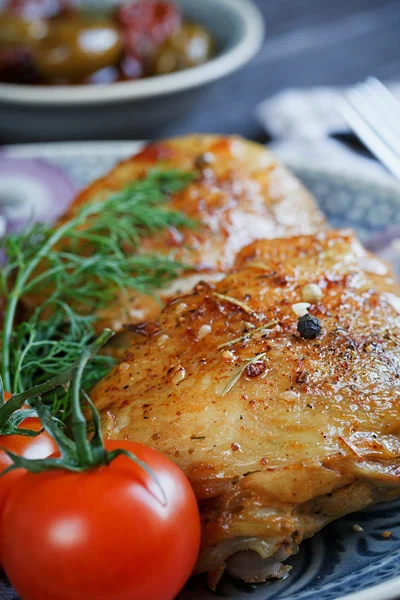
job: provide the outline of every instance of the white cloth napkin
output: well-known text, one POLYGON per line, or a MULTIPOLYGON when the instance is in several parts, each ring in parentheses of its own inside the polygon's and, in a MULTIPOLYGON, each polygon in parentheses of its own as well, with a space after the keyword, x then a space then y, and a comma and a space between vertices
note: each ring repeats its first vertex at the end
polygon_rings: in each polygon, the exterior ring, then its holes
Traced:
MULTIPOLYGON (((309 89, 288 89, 261 103, 257 108, 257 117, 274 141, 269 145, 282 160, 291 166, 312 166, 326 170, 338 171, 352 175, 358 174, 362 177, 381 181, 393 181, 394 177, 377 161, 362 156, 332 137, 332 134, 349 132, 348 127, 337 108, 338 100, 342 91, 338 89, 321 87, 309 89)), ((368 247, 383 258, 392 262, 396 273, 400 276, 400 228, 396 226, 388 229, 370 240, 368 247)), ((400 85, 390 86, 393 92, 400 97, 400 85)))
MULTIPOLYGON (((256 110, 257 118, 274 140, 270 146, 285 162, 294 165, 309 164, 327 169, 338 170, 351 173, 360 172, 375 178, 392 178, 388 171, 376 161, 362 156, 348 148, 342 143, 331 137, 334 133, 343 133, 348 132, 348 128, 337 107, 342 90, 337 88, 320 87, 305 89, 291 89, 283 91, 259 104, 256 110)), ((400 96, 400 84, 390 86, 395 93, 400 96)))

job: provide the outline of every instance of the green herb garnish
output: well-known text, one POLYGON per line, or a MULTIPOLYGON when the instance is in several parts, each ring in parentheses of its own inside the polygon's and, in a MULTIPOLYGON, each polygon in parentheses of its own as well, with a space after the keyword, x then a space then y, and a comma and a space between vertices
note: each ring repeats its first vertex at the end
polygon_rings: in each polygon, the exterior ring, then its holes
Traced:
POLYGON ((264 359, 265 359, 266 353, 267 352, 263 352, 251 358, 245 359, 245 363, 237 372, 234 376, 229 382, 224 389, 221 394, 222 397, 229 393, 233 388, 242 376, 246 370, 248 366, 253 364, 264 359))
POLYGON ((259 334, 263 334, 274 327, 278 322, 277 318, 257 328, 252 329, 247 331, 242 335, 238 337, 221 344, 216 349, 220 349, 231 346, 235 344, 243 341, 247 341, 259 334))
MULTIPOLYGON (((6 262, 0 279, 0 295, 5 298, 4 323, 1 339, 1 373, 5 389, 17 393, 41 383, 75 362, 83 349, 94 336, 97 311, 113 301, 118 292, 126 293, 133 289, 150 295, 180 274, 185 267, 170 256, 151 255, 137 252, 142 238, 170 227, 193 227, 194 223, 185 214, 168 208, 167 203, 170 194, 184 189, 193 178, 192 174, 175 171, 152 170, 143 180, 133 182, 104 200, 87 203, 78 209, 73 217, 55 228, 36 224, 19 233, 7 236, 3 244, 6 262), (33 297, 35 305, 41 304, 19 325, 17 312, 21 299, 28 294, 33 297)), ((88 389, 111 367, 112 359, 101 354, 92 360, 90 374, 83 378, 83 388, 88 389)))
MULTIPOLYGON (((33 412, 21 408, 25 400, 29 400, 30 405, 39 417, 44 429, 51 435, 56 442, 60 452, 60 457, 51 457, 43 459, 30 459, 12 452, 6 449, 5 451, 12 461, 11 465, 0 473, 1 477, 14 469, 23 468, 32 473, 38 473, 56 469, 77 472, 82 472, 95 467, 106 466, 121 455, 127 456, 149 474, 158 486, 162 495, 163 505, 167 503, 166 494, 157 476, 149 466, 126 448, 107 450, 104 444, 99 414, 90 398, 82 389, 82 382, 83 374, 88 363, 93 360, 96 355, 113 334, 111 330, 105 329, 99 337, 91 344, 83 348, 74 364, 54 378, 21 394, 14 396, 5 404, 2 390, 0 390, 0 422, 3 430, 16 415, 16 407, 20 408, 19 412, 33 412), (71 425, 72 439, 65 434, 57 425, 50 410, 42 403, 41 398, 42 392, 69 383, 72 409, 72 418, 71 425), (86 400, 92 414, 93 434, 89 441, 87 435, 87 422, 80 403, 82 397, 86 400)), ((24 435, 38 435, 38 433, 28 430, 24 435)), ((17 428, 16 433, 22 433, 17 428)), ((10 430, 7 434, 14 434, 10 430)))

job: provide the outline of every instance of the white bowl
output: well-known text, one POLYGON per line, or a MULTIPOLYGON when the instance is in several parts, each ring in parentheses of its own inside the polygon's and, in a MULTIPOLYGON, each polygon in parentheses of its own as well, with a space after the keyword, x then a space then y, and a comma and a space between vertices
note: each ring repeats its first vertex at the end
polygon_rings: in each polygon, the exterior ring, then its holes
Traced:
POLYGON ((25 141, 135 137, 147 137, 159 133, 163 126, 181 117, 193 104, 194 97, 204 85, 216 80, 239 68, 251 59, 261 46, 264 34, 263 18, 257 7, 249 0, 177 0, 185 15, 194 21, 207 25, 217 42, 217 55, 201 66, 170 74, 140 80, 101 85, 55 86, 36 86, 0 83, 0 137, 5 141, 25 141))

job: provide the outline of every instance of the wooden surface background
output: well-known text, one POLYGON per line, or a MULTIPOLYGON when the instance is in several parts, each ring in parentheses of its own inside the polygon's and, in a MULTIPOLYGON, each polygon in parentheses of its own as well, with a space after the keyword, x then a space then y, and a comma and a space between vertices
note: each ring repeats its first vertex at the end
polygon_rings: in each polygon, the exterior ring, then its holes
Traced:
POLYGON ((169 127, 162 135, 189 132, 212 132, 237 133, 256 140, 265 141, 265 135, 254 117, 254 108, 257 103, 283 89, 294 86, 301 87, 320 85, 344 85, 354 83, 369 75, 374 75, 386 80, 400 80, 400 0, 254 0, 264 14, 267 35, 260 53, 244 68, 215 84, 204 94, 201 102, 186 119, 169 127))

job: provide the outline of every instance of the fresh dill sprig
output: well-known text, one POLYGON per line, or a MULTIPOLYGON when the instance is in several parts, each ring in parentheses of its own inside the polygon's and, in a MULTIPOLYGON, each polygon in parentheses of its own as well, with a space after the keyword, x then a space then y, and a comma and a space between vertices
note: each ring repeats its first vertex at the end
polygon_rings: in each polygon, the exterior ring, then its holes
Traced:
MULTIPOLYGON (((140 239, 171 227, 193 228, 196 224, 183 213, 168 208, 169 195, 184 189, 194 177, 189 172, 152 170, 143 180, 133 182, 120 191, 99 200, 87 203, 77 209, 71 219, 52 228, 38 223, 17 234, 8 235, 3 244, 5 262, 0 281, 0 295, 5 298, 4 323, 1 340, 1 372, 5 389, 17 393, 40 383, 75 362, 81 351, 93 337, 95 332, 96 312, 111 302, 117 294, 132 289, 152 295, 161 287, 178 276, 185 267, 170 256, 152 255, 140 252, 140 239), (17 324, 17 311, 23 296, 28 296, 37 308, 21 323, 17 324)), ((104 355, 96 357, 91 365, 90 374, 83 383, 85 390, 94 384, 110 367, 112 359, 104 355)), ((62 404, 63 400, 59 395, 54 401, 62 404)))
MULTIPOLYGON (((75 362, 79 354, 93 339, 95 318, 91 316, 83 316, 76 313, 66 304, 59 302, 59 308, 46 317, 44 315, 47 307, 46 303, 35 310, 29 319, 20 323, 14 330, 13 343, 13 351, 11 357, 12 389, 17 393, 49 380, 58 374, 61 368, 66 368, 75 362)), ((95 355, 91 363, 91 368, 86 370, 82 381, 84 390, 88 390, 109 371, 115 362, 110 355, 95 355)), ((61 387, 51 391, 52 395, 47 398, 55 407, 56 411, 62 413, 66 411, 68 400, 68 390, 61 387)))

